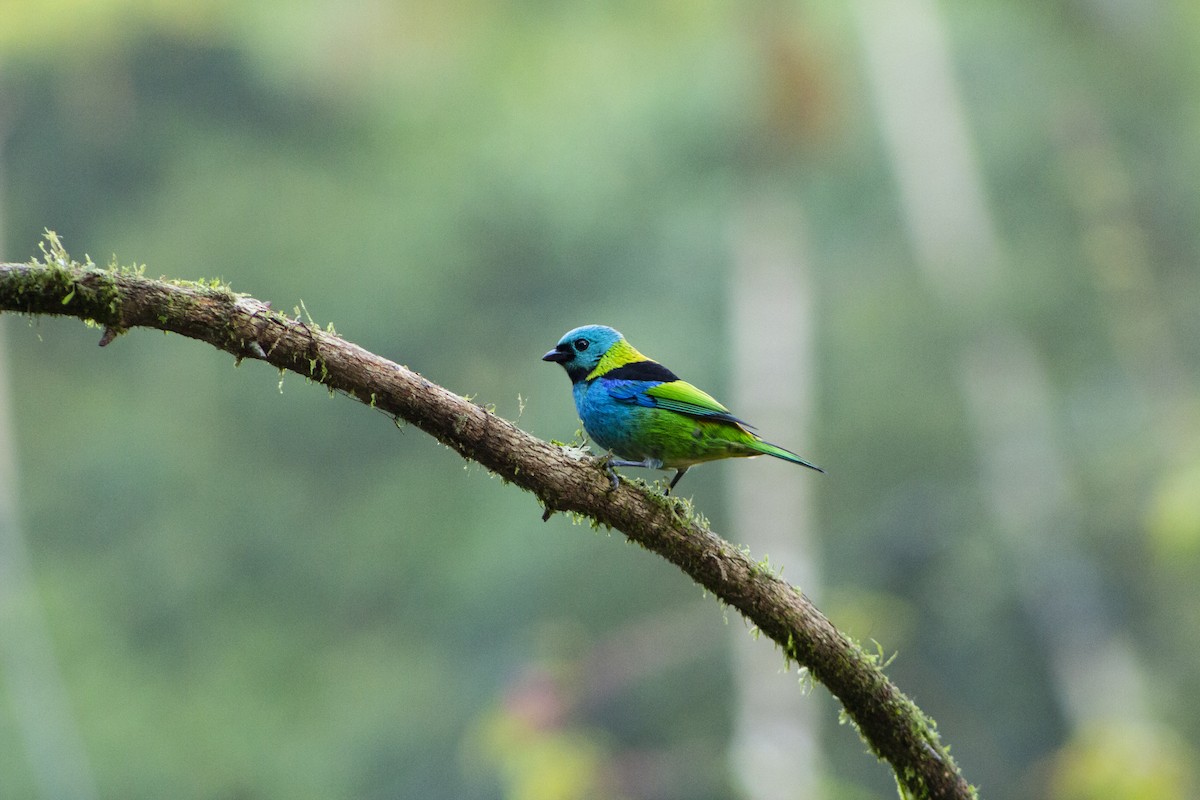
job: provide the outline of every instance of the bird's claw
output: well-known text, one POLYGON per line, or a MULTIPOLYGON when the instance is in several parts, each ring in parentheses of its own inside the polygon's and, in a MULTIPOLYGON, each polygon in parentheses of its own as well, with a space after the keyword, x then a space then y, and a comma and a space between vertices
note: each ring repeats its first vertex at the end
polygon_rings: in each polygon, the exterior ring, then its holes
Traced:
POLYGON ((609 478, 613 490, 619 489, 620 484, 620 479, 614 468, 614 461, 613 454, 610 452, 598 459, 598 464, 606 473, 609 478))

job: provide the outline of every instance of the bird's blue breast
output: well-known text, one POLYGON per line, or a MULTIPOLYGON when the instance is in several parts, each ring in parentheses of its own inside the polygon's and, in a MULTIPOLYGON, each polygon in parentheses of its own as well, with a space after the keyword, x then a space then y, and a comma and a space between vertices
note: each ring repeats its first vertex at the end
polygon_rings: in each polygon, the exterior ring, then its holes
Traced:
POLYGON ((581 381, 574 384, 573 393, 577 411, 589 436, 601 447, 624 458, 639 459, 649 456, 657 456, 646 437, 648 417, 653 414, 654 400, 643 393, 648 388, 658 385, 658 381, 613 380, 600 377, 588 382, 581 381))

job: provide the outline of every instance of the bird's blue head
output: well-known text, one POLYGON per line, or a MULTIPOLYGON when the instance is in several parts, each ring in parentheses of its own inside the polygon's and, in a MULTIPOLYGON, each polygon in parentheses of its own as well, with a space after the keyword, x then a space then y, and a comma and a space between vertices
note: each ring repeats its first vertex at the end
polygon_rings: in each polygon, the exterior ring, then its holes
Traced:
POLYGON ((562 337, 554 349, 544 355, 542 360, 560 363, 574 383, 584 380, 599 367, 602 358, 617 346, 622 345, 632 351, 619 332, 610 327, 599 325, 588 325, 572 329, 562 337))

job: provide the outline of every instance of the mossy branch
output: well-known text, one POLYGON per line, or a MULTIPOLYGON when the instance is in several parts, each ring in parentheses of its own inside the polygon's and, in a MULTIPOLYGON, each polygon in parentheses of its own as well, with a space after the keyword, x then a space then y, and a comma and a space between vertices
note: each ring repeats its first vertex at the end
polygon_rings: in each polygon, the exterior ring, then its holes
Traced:
POLYGON ((534 437, 485 409, 403 367, 298 318, 292 318, 218 283, 168 281, 146 278, 141 270, 71 261, 54 234, 48 234, 41 258, 26 264, 0 264, 0 311, 77 317, 103 328, 102 346, 133 327, 155 328, 204 341, 238 359, 256 359, 299 374, 417 426, 462 455, 537 496, 547 510, 578 513, 614 529, 676 565, 777 643, 788 660, 804 668, 839 699, 849 717, 873 752, 892 766, 902 796, 912 798, 974 798, 975 792, 962 777, 936 732, 934 723, 887 678, 877 656, 866 653, 831 624, 801 592, 762 567, 689 515, 686 504, 623 481, 614 491, 606 474, 590 461, 574 458, 562 448, 534 437))

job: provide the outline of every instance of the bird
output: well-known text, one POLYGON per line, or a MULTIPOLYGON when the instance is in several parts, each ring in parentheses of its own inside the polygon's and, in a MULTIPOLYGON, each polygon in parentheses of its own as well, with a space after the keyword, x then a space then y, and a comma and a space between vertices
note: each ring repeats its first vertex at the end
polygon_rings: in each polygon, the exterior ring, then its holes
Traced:
POLYGON ((639 352, 615 328, 593 324, 569 330, 541 360, 561 364, 570 378, 575 405, 587 435, 607 452, 604 465, 615 489, 619 482, 612 467, 641 467, 676 471, 664 494, 669 494, 690 467, 704 462, 735 457, 773 456, 823 473, 823 469, 794 453, 760 438, 749 423, 737 417, 713 397, 680 378, 669 369, 639 352))

